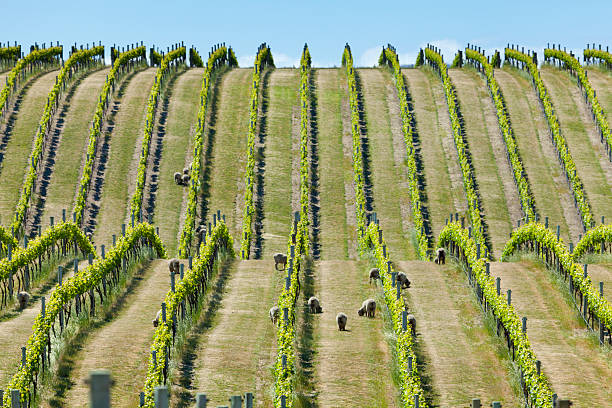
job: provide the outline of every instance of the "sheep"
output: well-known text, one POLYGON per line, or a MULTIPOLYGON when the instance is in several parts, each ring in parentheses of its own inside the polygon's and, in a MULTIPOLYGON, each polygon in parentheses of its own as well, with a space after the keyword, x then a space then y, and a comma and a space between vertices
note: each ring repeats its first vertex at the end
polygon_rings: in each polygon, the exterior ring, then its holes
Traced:
POLYGON ((438 248, 436 252, 436 257, 434 261, 437 264, 441 265, 445 264, 445 249, 443 248, 438 248))
POLYGON ((177 185, 182 185, 183 183, 183 181, 182 176, 180 172, 175 172, 174 175, 174 180, 177 185))
POLYGON ((190 171, 190 168, 189 167, 185 167, 183 170, 183 174, 186 175, 184 174, 188 175, 190 171))
POLYGON ((18 299, 20 309, 24 309, 29 301, 30 299, 30 295, 28 292, 24 291, 20 291, 17 295, 17 301, 18 299))
POLYGON ((367 315, 367 317, 375 317, 376 305, 376 301, 372 299, 368 299, 363 302, 361 307, 358 311, 359 316, 367 315))
POLYGON ((341 312, 337 314, 336 319, 339 329, 339 331, 344 331, 346 330, 346 326, 347 320, 348 319, 347 315, 341 312))
POLYGON ((409 327, 410 325, 412 335, 415 336, 416 334, 416 319, 414 315, 412 314, 408 314, 407 319, 409 327))
POLYGON ((206 232, 206 225, 203 223, 197 227, 195 231, 197 236, 199 237, 203 236, 201 235, 206 232))
POLYGON ((162 317, 162 311, 161 309, 157 311, 156 317, 152 322, 154 327, 158 327, 160 321, 162 317))
POLYGON ((187 174, 183 174, 182 177, 182 184, 186 186, 188 185, 190 180, 190 176, 187 174))
POLYGON ((275 326, 277 323, 279 318, 280 310, 278 306, 273 306, 269 311, 269 315, 272 322, 275 326))
POLYGON ((170 273, 179 274, 180 272, 180 263, 178 259, 174 258, 169 261, 169 269, 170 273))
POLYGON ((371 268, 369 272, 369 283, 371 284, 373 279, 375 280, 380 278, 379 268, 371 268))
POLYGON ((284 270, 286 266, 287 261, 287 257, 285 254, 279 253, 277 253, 273 256, 275 264, 275 269, 278 270, 284 270), (278 269, 278 265, 282 263, 283 269, 278 269))
POLYGON ((314 296, 311 296, 308 301, 309 309, 310 309, 310 313, 322 313, 322 307, 320 306, 320 302, 318 298, 314 296))
POLYGON ((401 288, 405 289, 406 288, 410 288, 411 283, 409 279, 407 277, 404 272, 398 272, 396 279, 397 283, 398 281, 400 285, 401 283, 401 288))
POLYGON ((87 239, 91 242, 93 242, 93 233, 91 231, 87 231, 85 235, 87 239))

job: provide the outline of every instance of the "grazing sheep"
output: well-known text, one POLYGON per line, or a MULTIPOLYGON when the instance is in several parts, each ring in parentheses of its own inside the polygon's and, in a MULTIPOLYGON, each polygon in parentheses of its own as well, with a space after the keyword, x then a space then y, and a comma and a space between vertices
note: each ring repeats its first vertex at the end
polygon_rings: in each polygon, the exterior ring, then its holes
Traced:
POLYGON ((189 167, 185 167, 183 170, 183 174, 189 174, 190 170, 190 168, 189 167))
POLYGON ((280 310, 278 306, 273 306, 269 311, 270 318, 273 324, 277 324, 279 318, 280 310))
POLYGON ((278 270, 284 270, 286 266, 287 261, 287 257, 285 254, 279 253, 277 253, 273 256, 275 264, 275 269, 278 270), (281 264, 283 267, 283 269, 278 269, 278 265, 281 264))
POLYGON ((314 296, 311 296, 308 301, 309 309, 310 309, 310 313, 322 313, 322 307, 320 306, 320 302, 318 298, 314 296))
POLYGON ((361 307, 358 311, 359 316, 362 316, 367 315, 367 317, 375 317, 376 305, 376 301, 372 299, 368 299, 363 302, 361 307))
POLYGON ((197 227, 195 233, 196 231, 197 236, 199 237, 203 236, 201 235, 206 232, 206 225, 203 223, 197 227))
POLYGON ((160 321, 162 317, 162 311, 161 309, 157 312, 156 317, 152 322, 154 327, 158 327, 160 321))
POLYGON ((401 285, 401 289, 410 288, 411 282, 403 272, 398 272, 396 279, 401 285))
POLYGON ((85 233, 87 239, 91 242, 92 242, 93 238, 93 233, 91 231, 87 231, 86 234, 85 233))
POLYGON ((169 269, 170 273, 179 274, 180 272, 180 263, 178 259, 174 258, 169 261, 169 269))
POLYGON ((436 257, 434 261, 437 264, 441 265, 445 264, 445 249, 443 248, 438 248, 436 252, 436 257))
POLYGON ((177 172, 175 172, 174 175, 174 180, 177 185, 182 185, 183 183, 183 181, 181 173, 177 172))
POLYGON ((347 320, 348 318, 346 314, 340 312, 340 313, 337 314, 336 319, 339 329, 339 331, 344 331, 346 330, 346 326, 347 320))
POLYGON ((379 268, 371 268, 369 272, 369 283, 371 284, 373 279, 375 280, 380 278, 379 268))
POLYGON ((408 314, 407 319, 409 327, 410 325, 412 335, 415 336, 416 334, 416 319, 414 315, 412 314, 408 314))
POLYGON ((20 309, 24 309, 29 301, 30 299, 30 295, 28 292, 24 291, 20 291, 17 295, 17 301, 18 299, 20 309))
POLYGON ((186 186, 188 185, 190 180, 190 176, 187 174, 183 174, 182 177, 182 184, 186 186))

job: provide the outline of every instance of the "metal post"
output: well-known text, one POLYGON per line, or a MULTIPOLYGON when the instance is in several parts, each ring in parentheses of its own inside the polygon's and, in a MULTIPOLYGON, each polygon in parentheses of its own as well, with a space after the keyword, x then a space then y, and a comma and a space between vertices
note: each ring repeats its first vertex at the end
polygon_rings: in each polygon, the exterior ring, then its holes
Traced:
POLYGON ((11 389, 10 393, 11 395, 11 407, 14 408, 20 408, 20 391, 16 389, 11 389))
POLYGON ((158 408, 167 408, 169 407, 169 403, 168 388, 165 386, 158 386, 154 388, 155 407, 158 408))
POLYGON ((252 393, 248 392, 247 394, 246 392, 244 397, 245 403, 245 408, 253 408, 254 402, 254 397, 252 393))
POLYGON ((526 334, 527 326, 527 317, 523 317, 522 320, 522 331, 525 335, 526 334))
POLYGON ((408 311, 404 310, 402 312, 402 328, 404 332, 407 331, 407 312, 408 311))
POLYGON ((144 406, 145 401, 145 397, 144 392, 141 391, 139 395, 139 405, 140 407, 144 406))
POLYGON ((472 399, 471 404, 471 408, 481 408, 481 400, 479 399, 472 399))
POLYGON ((496 283, 497 295, 500 296, 501 290, 501 278, 499 277, 496 278, 496 283))
POLYGON ((233 408, 242 408, 242 398, 239 394, 238 396, 231 396, 229 400, 230 402, 230 407, 233 408))
POLYGON ((90 389, 90 408, 110 408, 110 394, 111 380, 110 371, 106 370, 95 370, 90 373, 89 383, 90 389))
POLYGON ((207 408, 207 404, 208 400, 205 393, 197 393, 196 396, 196 408, 207 408))
POLYGON ((507 291, 507 301, 508 305, 511 305, 511 292, 512 292, 509 288, 507 291))

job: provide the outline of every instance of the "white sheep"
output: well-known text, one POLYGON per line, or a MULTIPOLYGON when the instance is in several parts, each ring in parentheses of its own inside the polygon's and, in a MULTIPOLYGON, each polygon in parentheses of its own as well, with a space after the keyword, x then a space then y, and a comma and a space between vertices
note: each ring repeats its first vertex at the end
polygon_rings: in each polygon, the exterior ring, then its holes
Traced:
POLYGON ((401 284, 401 288, 410 288, 411 283, 404 272, 398 272, 397 274, 396 281, 400 283, 398 284, 401 284))
POLYGON ((17 295, 17 299, 19 304, 20 309, 24 309, 27 305, 30 299, 30 295, 28 292, 24 291, 20 291, 17 295))
POLYGON ((438 248, 436 252, 436 257, 434 261, 437 264, 441 265, 445 264, 445 249, 443 248, 438 248))
POLYGON ((186 186, 188 185, 190 180, 190 176, 187 174, 183 174, 182 177, 182 184, 186 186))
POLYGON ((152 322, 154 327, 158 327, 160 321, 162 317, 162 311, 161 309, 157 312, 156 317, 152 322))
POLYGON ((416 334, 416 319, 414 315, 412 314, 408 314, 407 319, 409 326, 410 326, 412 335, 415 336, 416 334))
POLYGON ((273 256, 275 264, 275 269, 278 270, 284 270, 286 266, 287 261, 287 257, 285 254, 281 253, 277 253, 273 256), (278 266, 279 264, 283 266, 283 269, 278 269, 278 266))
POLYGON ((367 317, 375 317, 376 305, 376 301, 372 299, 368 299, 363 302, 361 307, 358 311, 359 316, 362 316, 367 315, 367 317))
POLYGON ((170 273, 179 274, 180 272, 180 263, 178 259, 174 258, 169 261, 169 269, 170 273))
POLYGON ((322 313, 322 307, 320 306, 320 302, 318 298, 314 296, 311 296, 308 301, 309 309, 310 309, 310 313, 322 313))
POLYGON ((182 175, 180 172, 175 172, 174 175, 174 180, 177 185, 181 185, 183 184, 182 175))
POLYGON ((369 281, 371 285, 373 279, 375 280, 380 278, 380 273, 378 268, 371 268, 369 272, 369 281))
POLYGON ((278 306, 274 306, 270 308, 269 313, 270 318, 273 324, 277 324, 279 318, 280 310, 278 306))
POLYGON ((340 331, 345 331, 346 329, 346 324, 348 319, 347 315, 341 312, 337 314, 336 319, 338 326, 340 331))

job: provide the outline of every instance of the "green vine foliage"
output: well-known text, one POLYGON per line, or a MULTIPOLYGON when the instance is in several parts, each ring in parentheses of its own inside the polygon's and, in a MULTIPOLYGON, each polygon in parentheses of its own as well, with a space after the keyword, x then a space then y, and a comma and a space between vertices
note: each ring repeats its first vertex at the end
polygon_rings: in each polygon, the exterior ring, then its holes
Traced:
MULTIPOLYGON (((482 293, 482 297, 497 320, 502 326, 506 335, 514 346, 514 358, 519 367, 529 394, 530 406, 546 408, 552 405, 552 392, 549 382, 542 372, 538 376, 536 363, 537 359, 528 339, 527 334, 522 332, 522 323, 517 312, 512 305, 508 305, 507 300, 502 294, 498 296, 494 278, 486 273, 486 259, 477 257, 477 244, 470 236, 468 230, 462 228, 458 222, 448 224, 441 232, 438 239, 438 246, 449 248, 451 253, 456 255, 475 279, 482 293)), ((516 230, 504 251, 504 256, 508 255, 507 250, 513 241, 518 235, 516 230)))
MULTIPOLYGON (((72 302, 75 298, 99 287, 104 279, 109 277, 116 271, 121 269, 124 261, 147 248, 154 251, 159 257, 166 258, 166 251, 153 226, 148 224, 137 224, 134 228, 128 227, 126 235, 119 238, 116 245, 109 250, 104 259, 98 259, 91 265, 78 274, 66 280, 62 285, 58 285, 51 295, 46 307, 45 314, 40 313, 36 318, 31 335, 27 343, 25 364, 20 366, 18 371, 12 378, 6 389, 16 389, 20 391, 22 405, 31 399, 32 386, 41 370, 40 366, 43 356, 50 344, 52 327, 65 304, 72 302)), ((11 406, 11 401, 10 393, 4 393, 4 406, 11 406)))
POLYGON ((146 48, 142 46, 123 52, 116 59, 110 71, 100 94, 90 129, 86 154, 86 160, 82 172, 75 204, 73 212, 75 213, 75 221, 78 225, 82 225, 87 196, 90 188, 94 163, 96 155, 96 150, 99 137, 102 131, 103 120, 110 105, 110 99, 115 89, 116 82, 123 71, 129 69, 132 64, 143 64, 146 53, 146 48))
POLYGON ((426 193, 419 186, 415 147, 413 143, 414 138, 413 119, 408 104, 408 99, 403 75, 400 67, 399 58, 395 50, 390 46, 384 48, 379 59, 384 64, 388 64, 392 69, 399 100, 400 104, 400 113, 402 121, 402 128, 407 156, 406 165, 408 172, 408 182, 413 218, 414 227, 417 241, 417 251, 420 259, 426 259, 428 250, 432 248, 425 230, 425 217, 423 211, 423 198, 426 193))
POLYGON ((564 51, 557 49, 553 49, 545 48, 544 55, 546 60, 555 59, 562 61, 564 65, 571 73, 577 77, 579 84, 587 99, 596 124, 600 133, 601 139, 604 144, 610 160, 612 161, 612 134, 611 129, 602 106, 600 104, 595 91, 592 87, 585 71, 577 59, 572 55, 564 51))
POLYGON ((299 292, 299 273, 303 264, 303 256, 309 253, 308 205, 309 201, 308 163, 308 105, 310 96, 308 84, 311 65, 311 57, 306 44, 302 52, 300 71, 301 130, 300 145, 301 162, 300 169, 300 207, 299 218, 292 224, 291 233, 291 238, 288 244, 288 269, 291 280, 289 289, 284 288, 279 297, 278 306, 282 313, 283 309, 287 307, 289 320, 285 322, 281 316, 280 322, 277 332, 278 354, 274 369, 275 385, 275 407, 280 408, 282 396, 286 397, 286 408, 293 407, 293 401, 295 365, 295 355, 293 347, 295 342, 295 306, 299 292), (282 359, 286 355, 286 364, 283 368, 282 359))
POLYGON ((463 63, 463 58, 461 53, 459 52, 456 54, 451 65, 451 68, 458 68, 462 67, 463 63))
POLYGON ((29 242, 27 248, 19 247, 14 247, 15 249, 10 260, 7 258, 0 259, 0 280, 4 280, 9 278, 13 275, 27 266, 31 266, 35 263, 49 251, 53 247, 60 244, 65 247, 69 247, 73 244, 78 247, 83 255, 90 254, 95 254, 94 247, 85 235, 76 224, 69 222, 62 222, 48 229, 40 236, 29 242))
POLYGON ((510 165, 511 165, 516 186, 518 190, 521 207, 526 221, 535 220, 537 212, 535 203, 535 199, 531 190, 526 174, 527 174, 520 156, 516 139, 513 132, 503 96, 500 88, 494 76, 494 65, 489 63, 484 55, 477 51, 466 47, 465 52, 466 60, 471 61, 477 66, 480 66, 487 80, 487 84, 495 106, 499 126, 506 148, 510 165))
POLYGON ((612 307, 593 285, 590 276, 584 276, 582 267, 573 261, 596 245, 606 241, 612 237, 612 230, 610 226, 601 226, 588 232, 581 240, 572 255, 564 244, 562 240, 558 240, 555 233, 541 224, 532 222, 521 227, 513 232, 512 236, 504 248, 502 260, 521 250, 528 250, 533 251, 549 265, 564 274, 569 274, 574 292, 579 291, 582 298, 587 300, 589 312, 610 331, 612 330, 612 307))
POLYGON ((196 67, 201 68, 205 65, 204 64, 201 57, 197 51, 193 46, 189 50, 189 65, 192 67, 196 67))
POLYGON ((605 252, 605 245, 612 242, 612 226, 608 225, 601 225, 586 232, 574 249, 572 253, 572 257, 575 262, 585 254, 599 252, 597 251, 605 252))
POLYGON ((250 251, 252 234, 252 223, 255 213, 255 208, 253 202, 253 192, 255 180, 254 167, 255 169, 255 135, 257 123, 258 111, 258 97, 262 71, 267 66, 274 67, 274 63, 270 49, 264 42, 259 48, 255 59, 252 78, 253 86, 251 91, 250 106, 250 116, 249 127, 247 135, 247 159, 245 175, 245 190, 243 218, 242 238, 240 248, 241 258, 248 259, 250 255, 250 251))
POLYGON ((150 48, 149 58, 151 67, 152 66, 158 66, 160 65, 163 58, 163 56, 153 48, 150 48))
POLYGON ((585 231, 594 225, 593 215, 584 188, 583 184, 576 172, 577 168, 572 157, 566 140, 561 133, 560 125, 549 95, 540 75, 538 68, 530 56, 520 51, 509 48, 505 48, 505 57, 507 61, 515 60, 521 62, 526 68, 532 77, 533 83, 543 108, 548 123, 552 138, 553 143, 556 147, 560 163, 570 184, 574 198, 575 203, 582 221, 585 231))
POLYGON ((415 67, 418 67, 423 65, 424 63, 424 53, 422 49, 420 49, 415 62, 415 67))
POLYGON ((200 296, 208 285, 214 267, 220 259, 218 254, 223 253, 234 258, 233 240, 229 233, 227 226, 223 221, 219 220, 212 230, 208 232, 202 242, 199 256, 194 261, 193 267, 187 270, 182 280, 176 284, 175 291, 169 290, 165 298, 167 320, 164 322, 160 322, 154 336, 148 361, 148 368, 144 386, 145 402, 144 407, 155 408, 154 387, 164 384, 167 379, 167 362, 169 361, 174 343, 174 334, 180 317, 186 313, 186 302, 192 302, 200 296), (152 358, 155 350, 156 360, 152 358))
POLYGON ((611 66, 612 62, 612 54, 609 52, 601 50, 591 49, 585 49, 583 53, 584 59, 585 61, 589 61, 592 59, 598 59, 603 62, 611 66))
POLYGON ((464 189, 465 189, 468 206, 468 216, 471 223, 474 237, 476 242, 486 246, 484 234, 484 221, 481 215, 480 202, 478 193, 476 187, 476 181, 470 164, 471 160, 467 144, 463 137, 461 123, 458 113, 458 102, 454 85, 452 83, 447 71, 447 67, 441 55, 431 47, 425 48, 425 57, 438 72, 441 77, 448 107, 453 137, 458 155, 458 159, 462 174, 464 189))
POLYGON ((164 81, 168 76, 173 64, 176 66, 185 62, 186 51, 185 47, 179 47, 164 56, 156 72, 155 81, 150 91, 148 101, 145 119, 145 123, 142 147, 136 178, 136 187, 131 200, 131 216, 142 222, 142 207, 143 193, 145 185, 147 162, 149 157, 150 145, 153 133, 155 118, 161 90, 164 81))
POLYGON ((414 350, 414 340, 410 330, 403 330, 403 313, 405 309, 403 298, 397 298, 396 289, 392 283, 392 274, 394 270, 382 233, 377 223, 370 223, 366 232, 366 244, 373 252, 376 266, 379 270, 384 293, 384 297, 391 319, 396 341, 396 354, 398 362, 400 377, 400 389, 402 400, 402 407, 411 408, 415 406, 415 396, 419 395, 419 406, 425 408, 427 407, 423 389, 416 362, 416 356, 414 350), (415 363, 410 366, 409 360, 415 363))
POLYGON ((28 161, 28 167, 20 196, 12 222, 11 226, 18 237, 25 233, 25 224, 31 198, 34 191, 40 165, 42 164, 43 155, 48 135, 51 130, 52 121, 55 113, 59 106, 59 102, 62 94, 64 92, 73 72, 80 69, 90 69, 99 65, 104 55, 104 46, 97 46, 90 49, 80 50, 73 52, 60 71, 57 77, 54 85, 48 95, 47 100, 35 137, 34 145, 28 161))
POLYGON ((43 49, 35 49, 26 56, 18 61, 8 75, 6 79, 6 83, 0 92, 0 118, 6 114, 8 101, 11 95, 16 91, 16 87, 19 76, 24 75, 28 67, 43 63, 55 63, 59 64, 64 49, 60 46, 43 49))
POLYGON ((7 230, 4 227, 0 226, 0 258, 7 256, 8 250, 7 248, 10 243, 12 249, 18 248, 19 244, 16 238, 14 238, 12 234, 7 230))
POLYGON ((197 202, 201 186, 200 176, 202 171, 202 151, 204 147, 204 131, 210 84, 212 74, 215 70, 224 65, 229 64, 228 51, 225 46, 218 47, 210 54, 203 77, 200 95, 200 105, 197 118, 198 120, 194 137, 194 147, 187 205, 186 215, 179 243, 179 256, 188 256, 191 251, 191 244, 194 232, 195 225, 195 221, 197 214, 197 202))
POLYGON ((363 157, 361 149, 361 135, 359 119, 359 105, 356 80, 353 65, 353 59, 350 46, 346 43, 342 58, 342 63, 346 70, 349 94, 349 100, 351 112, 351 127, 353 146, 352 154, 355 191, 355 202, 357 225, 358 247, 361 255, 366 251, 367 247, 365 243, 367 212, 366 214, 365 183, 363 164, 363 157))
POLYGON ((21 57, 21 46, 19 45, 20 46, 15 46, 1 47, 0 50, 0 59, 3 60, 7 60, 18 61, 21 57))

